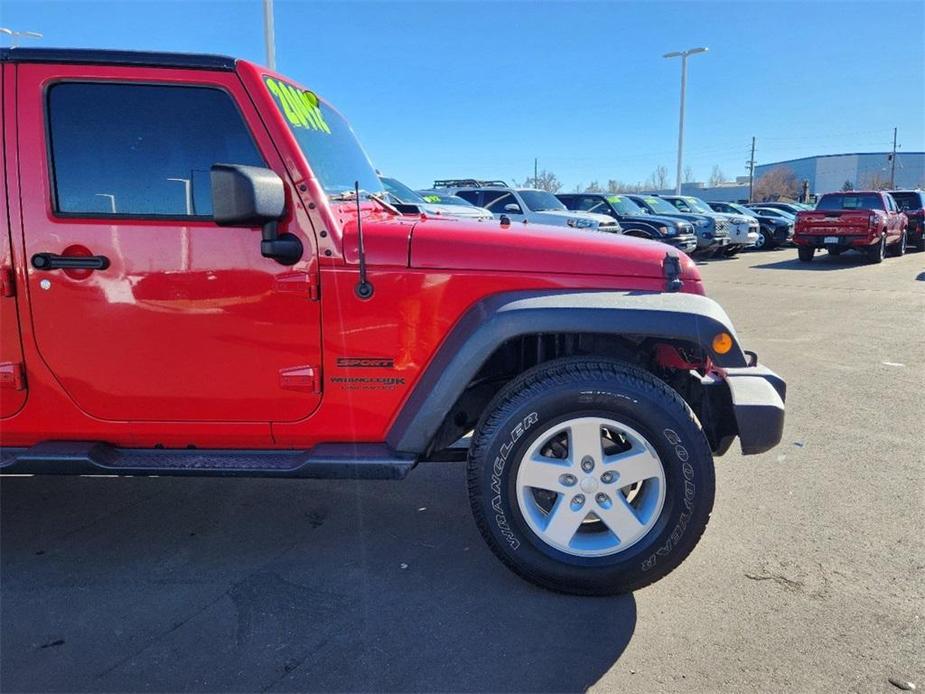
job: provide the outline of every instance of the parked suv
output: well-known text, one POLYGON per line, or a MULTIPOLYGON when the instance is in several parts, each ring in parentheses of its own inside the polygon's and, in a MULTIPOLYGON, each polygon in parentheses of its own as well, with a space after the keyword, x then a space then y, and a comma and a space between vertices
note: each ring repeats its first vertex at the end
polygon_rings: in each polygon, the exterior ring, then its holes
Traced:
POLYGON ((718 253, 730 257, 735 255, 745 248, 753 247, 758 238, 759 223, 753 217, 740 214, 726 214, 714 212, 707 203, 693 196, 660 195, 681 212, 713 215, 717 215, 717 227, 725 224, 729 234, 730 244, 718 253))
POLYGON ((748 208, 735 203, 717 201, 707 203, 713 210, 721 213, 742 215, 754 218, 759 223, 758 236, 754 246, 755 250, 768 250, 789 242, 792 237, 794 217, 785 212, 778 210, 759 208, 748 208))
POLYGON ((458 196, 475 205, 488 209, 497 218, 505 217, 512 222, 566 226, 577 229, 596 230, 618 233, 622 231, 620 225, 608 215, 574 211, 568 210, 553 193, 532 188, 515 188, 494 185, 489 187, 458 187, 450 186, 440 189, 458 196))
POLYGON ((821 197, 814 211, 804 211, 797 213, 794 240, 798 247, 799 259, 804 262, 811 262, 817 249, 825 248, 830 255, 838 255, 846 250, 853 249, 864 253, 870 263, 881 263, 887 253, 894 255, 903 255, 905 251, 907 218, 901 211, 890 194, 879 191, 852 191, 826 194, 821 197))
POLYGON ((697 246, 697 239, 694 233, 692 224, 684 220, 672 217, 652 215, 625 196, 584 193, 560 194, 556 196, 568 209, 607 215, 616 220, 627 235, 658 240, 675 247, 687 253, 693 252, 697 246))
POLYGON ((547 588, 584 595, 632 591, 667 575, 692 551, 706 527, 714 500, 714 455, 722 455, 738 436, 744 454, 763 453, 781 441, 785 383, 743 347, 724 309, 707 297, 697 267, 686 255, 652 242, 616 234, 582 233, 539 224, 496 232, 497 223, 402 214, 382 199, 382 184, 346 120, 324 100, 293 80, 241 59, 181 54, 14 48, 0 51, 4 117, 0 125, 0 278, 0 470, 7 474, 190 475, 329 478, 331 487, 345 488, 345 479, 399 479, 426 460, 466 460, 468 497, 478 528, 493 552, 518 575, 547 588), (468 451, 453 445, 472 431, 468 451))
POLYGON ((730 243, 727 226, 724 222, 719 224, 716 215, 696 214, 689 214, 681 212, 665 200, 655 195, 632 194, 625 196, 631 201, 650 214, 679 218, 691 223, 697 237, 697 245, 696 252, 701 255, 711 255, 726 248, 730 243))
POLYGON ((905 215, 907 219, 907 242, 919 252, 925 252, 925 192, 918 190, 908 191, 889 191, 899 208, 905 215))
POLYGON ((754 208, 759 207, 764 208, 777 209, 786 212, 795 216, 799 212, 812 210, 814 206, 803 203, 793 202, 783 202, 772 201, 768 202, 762 202, 748 203, 747 208, 754 208))

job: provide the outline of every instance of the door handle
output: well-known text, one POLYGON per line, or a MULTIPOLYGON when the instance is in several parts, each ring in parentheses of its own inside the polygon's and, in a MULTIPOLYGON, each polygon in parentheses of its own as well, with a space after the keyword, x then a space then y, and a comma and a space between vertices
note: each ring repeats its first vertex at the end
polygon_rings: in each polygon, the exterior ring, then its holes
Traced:
POLYGON ((77 269, 104 270, 109 267, 111 261, 105 256, 66 256, 49 253, 37 253, 32 256, 31 261, 34 269, 46 271, 61 269, 77 269))

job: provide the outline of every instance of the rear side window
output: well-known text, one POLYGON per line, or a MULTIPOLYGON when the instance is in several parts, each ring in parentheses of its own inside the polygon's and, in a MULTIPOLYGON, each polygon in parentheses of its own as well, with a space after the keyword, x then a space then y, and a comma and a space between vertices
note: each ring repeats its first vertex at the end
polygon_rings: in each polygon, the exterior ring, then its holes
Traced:
POLYGON ((210 168, 215 162, 266 166, 230 94, 215 88, 104 83, 62 83, 51 87, 48 97, 49 127, 56 212, 87 216, 122 216, 211 218, 210 168))
POLYGON ((905 211, 922 209, 925 205, 922 199, 922 194, 915 192, 895 192, 891 194, 900 210, 905 211))
POLYGON ((474 205, 479 206, 479 197, 480 193, 478 191, 470 190, 462 190, 454 193, 459 197, 469 202, 474 205))

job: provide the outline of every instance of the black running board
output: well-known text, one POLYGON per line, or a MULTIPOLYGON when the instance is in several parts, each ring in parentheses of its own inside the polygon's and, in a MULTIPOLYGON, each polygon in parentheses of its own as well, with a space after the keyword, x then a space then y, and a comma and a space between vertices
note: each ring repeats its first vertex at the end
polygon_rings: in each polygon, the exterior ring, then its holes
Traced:
POLYGON ((356 479, 403 480, 417 462, 416 458, 397 454, 383 444, 321 444, 309 450, 145 449, 116 448, 100 442, 44 442, 28 448, 0 448, 0 474, 66 474, 89 475, 270 477, 291 478, 356 479))

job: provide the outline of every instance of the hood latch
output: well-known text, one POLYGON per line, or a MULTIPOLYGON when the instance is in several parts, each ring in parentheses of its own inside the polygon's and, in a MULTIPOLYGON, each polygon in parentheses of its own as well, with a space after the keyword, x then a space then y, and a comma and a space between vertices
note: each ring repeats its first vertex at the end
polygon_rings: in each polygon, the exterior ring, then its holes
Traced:
POLYGON ((680 278, 681 272, 681 266, 679 256, 666 253, 665 257, 662 264, 663 273, 666 279, 666 291, 671 292, 679 292, 684 284, 680 278))

